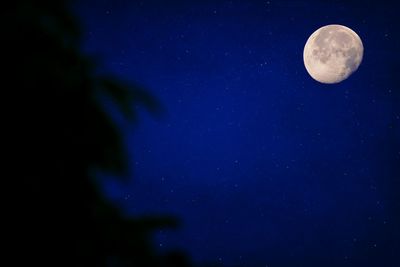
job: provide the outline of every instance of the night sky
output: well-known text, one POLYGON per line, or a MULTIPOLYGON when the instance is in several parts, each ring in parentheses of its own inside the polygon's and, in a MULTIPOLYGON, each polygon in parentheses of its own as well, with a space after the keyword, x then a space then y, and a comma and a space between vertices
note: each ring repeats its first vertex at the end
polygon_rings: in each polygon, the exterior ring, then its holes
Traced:
POLYGON ((134 128, 114 114, 126 140, 132 177, 130 182, 118 182, 105 175, 103 183, 106 194, 129 215, 159 214, 173 215, 180 219, 181 227, 175 231, 163 230, 156 234, 154 242, 161 251, 177 248, 185 250, 195 264, 218 263, 222 266, 319 266, 369 266, 400 267, 400 67, 398 13, 395 2, 313 1, 124 1, 83 1, 75 4, 74 9, 83 24, 83 48, 101 62, 100 72, 112 73, 123 79, 144 86, 159 99, 166 111, 162 117, 153 117, 141 108, 139 123, 134 128), (303 49, 308 37, 318 28, 328 24, 342 24, 354 30, 364 42, 364 57, 359 69, 348 79, 341 83, 330 85, 319 83, 309 76, 303 64, 303 49))

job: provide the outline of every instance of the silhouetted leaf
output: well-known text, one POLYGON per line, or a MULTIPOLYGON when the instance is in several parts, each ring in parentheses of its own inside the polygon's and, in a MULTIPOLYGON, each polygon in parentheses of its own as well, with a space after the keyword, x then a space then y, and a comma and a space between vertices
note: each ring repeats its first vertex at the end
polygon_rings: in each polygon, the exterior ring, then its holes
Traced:
POLYGON ((166 259, 157 254, 150 235, 159 229, 178 227, 178 221, 169 217, 127 218, 101 195, 98 186, 88 173, 91 166, 123 176, 126 166, 126 156, 122 139, 113 119, 95 97, 103 92, 118 105, 124 115, 134 121, 137 115, 136 106, 141 105, 158 116, 162 111, 161 106, 156 99, 143 88, 128 85, 115 78, 97 76, 94 62, 80 51, 79 42, 80 37, 79 28, 67 8, 67 1, 31 0, 14 1, 2 17, 5 27, 5 50, 3 61, 9 72, 5 78, 12 97, 6 98, 14 106, 11 110, 13 123, 8 128, 14 129, 16 142, 12 144, 17 155, 12 158, 18 166, 11 175, 13 180, 18 181, 18 190, 15 194, 15 220, 22 225, 13 234, 20 256, 13 260, 14 266, 147 266, 152 267, 163 266, 166 259))
POLYGON ((125 84, 115 79, 107 78, 102 78, 102 87, 106 89, 109 94, 114 98, 119 105, 121 109, 124 114, 128 119, 135 120, 136 113, 135 109, 136 105, 142 105, 155 115, 160 115, 162 112, 162 108, 161 104, 157 101, 155 97, 148 92, 143 89, 136 86, 125 84))

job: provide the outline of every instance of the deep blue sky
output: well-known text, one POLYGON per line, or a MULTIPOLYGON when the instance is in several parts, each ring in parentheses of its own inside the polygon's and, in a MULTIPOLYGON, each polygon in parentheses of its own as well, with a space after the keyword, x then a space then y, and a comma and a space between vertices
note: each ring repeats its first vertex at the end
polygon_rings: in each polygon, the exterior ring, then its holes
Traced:
POLYGON ((173 214, 182 220, 182 227, 177 231, 163 231, 157 234, 155 242, 160 249, 181 248, 187 252, 195 263, 219 263, 224 266, 364 266, 398 267, 400 247, 400 122, 399 57, 398 12, 395 4, 382 1, 375 3, 347 1, 130 1, 82 1, 75 8, 84 26, 84 48, 101 59, 102 69, 124 79, 144 85, 163 103, 167 111, 163 118, 156 119, 143 112, 138 126, 134 129, 123 127, 134 177, 131 183, 105 182, 105 192, 129 214, 173 214), (364 59, 358 71, 343 83, 332 85, 319 84, 307 74, 302 61, 303 47, 310 33, 327 24, 343 24, 357 32, 364 43, 364 59))

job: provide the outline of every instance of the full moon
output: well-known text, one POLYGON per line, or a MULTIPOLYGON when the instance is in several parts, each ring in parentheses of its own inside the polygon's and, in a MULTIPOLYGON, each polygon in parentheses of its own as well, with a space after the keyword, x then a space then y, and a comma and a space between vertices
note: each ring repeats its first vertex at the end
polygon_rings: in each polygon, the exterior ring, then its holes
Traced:
POLYGON ((322 83, 331 84, 340 82, 346 79, 358 69, 363 57, 363 45, 361 39, 354 31, 347 27, 340 25, 328 25, 320 28, 313 33, 308 39, 304 48, 303 57, 305 68, 312 78, 322 83))

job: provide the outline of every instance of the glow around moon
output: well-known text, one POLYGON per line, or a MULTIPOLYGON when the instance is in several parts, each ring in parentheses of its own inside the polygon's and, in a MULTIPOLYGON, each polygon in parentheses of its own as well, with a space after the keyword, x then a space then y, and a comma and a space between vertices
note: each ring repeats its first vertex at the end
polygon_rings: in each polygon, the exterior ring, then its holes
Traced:
POLYGON ((305 67, 311 77, 320 82, 329 84, 338 83, 346 79, 354 72, 358 69, 363 57, 363 45, 361 39, 354 31, 347 27, 340 25, 327 25, 316 30, 308 39, 304 47, 303 58, 305 67))

